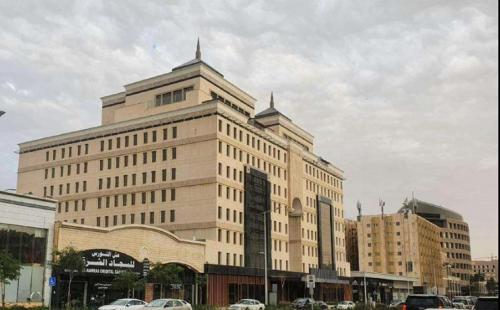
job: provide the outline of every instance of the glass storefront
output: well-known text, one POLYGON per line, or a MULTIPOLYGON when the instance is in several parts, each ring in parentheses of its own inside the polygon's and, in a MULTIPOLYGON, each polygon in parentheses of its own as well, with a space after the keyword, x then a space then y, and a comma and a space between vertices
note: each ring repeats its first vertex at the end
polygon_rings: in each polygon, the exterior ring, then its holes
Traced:
POLYGON ((43 297, 45 263, 47 240, 47 230, 45 229, 5 224, 0 224, 0 251, 6 251, 22 263, 22 267, 19 279, 11 281, 6 288, 6 303, 41 302, 43 297))

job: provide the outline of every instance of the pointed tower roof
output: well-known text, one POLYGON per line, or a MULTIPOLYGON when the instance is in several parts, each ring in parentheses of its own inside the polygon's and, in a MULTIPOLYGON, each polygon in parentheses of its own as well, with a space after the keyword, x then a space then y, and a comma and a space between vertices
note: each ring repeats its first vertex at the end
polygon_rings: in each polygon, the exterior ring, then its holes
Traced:
POLYGON ((195 59, 200 60, 201 60, 201 56, 200 41, 198 37, 197 43, 197 47, 195 55, 195 59))
POLYGON ((198 37, 196 50, 195 54, 195 58, 187 62, 173 68, 172 71, 174 71, 182 69, 189 66, 200 64, 204 64, 216 73, 223 77, 223 75, 218 71, 211 66, 209 65, 201 59, 201 52, 200 41, 198 37))
POLYGON ((280 112, 275 108, 274 97, 273 92, 271 92, 270 103, 270 107, 261 112, 255 115, 256 118, 264 117, 274 115, 278 115, 278 114, 286 118, 291 121, 290 118, 289 118, 280 112))

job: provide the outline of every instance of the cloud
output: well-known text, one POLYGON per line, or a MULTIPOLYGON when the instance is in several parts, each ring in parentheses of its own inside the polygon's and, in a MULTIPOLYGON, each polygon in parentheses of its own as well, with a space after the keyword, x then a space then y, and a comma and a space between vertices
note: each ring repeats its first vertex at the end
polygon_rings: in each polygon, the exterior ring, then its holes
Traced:
POLYGON ((415 191, 418 198, 444 205, 463 214, 471 226, 473 255, 484 256, 497 251, 498 181, 498 3, 491 0, 474 2, 466 1, 318 1, 310 3, 301 1, 149 1, 145 2, 127 1, 44 2, 24 1, 0 3, 0 109, 7 111, 0 121, 0 187, 15 187, 17 155, 13 152, 19 142, 100 124, 99 97, 122 90, 122 85, 169 71, 174 66, 193 58, 196 38, 201 38, 203 59, 222 72, 226 78, 259 99, 256 109, 261 110, 268 105, 270 91, 274 91, 276 107, 315 136, 316 152, 346 171, 345 207, 347 216, 354 216, 356 199, 362 200, 366 213, 377 212, 378 197, 385 199, 387 212, 395 211, 405 197, 415 191))

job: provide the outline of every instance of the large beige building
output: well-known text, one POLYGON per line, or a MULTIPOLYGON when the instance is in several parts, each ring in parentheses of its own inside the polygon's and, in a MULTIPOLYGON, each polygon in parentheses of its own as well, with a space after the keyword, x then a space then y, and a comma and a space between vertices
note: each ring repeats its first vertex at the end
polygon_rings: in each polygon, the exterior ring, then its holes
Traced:
POLYGON ((319 269, 332 269, 340 276, 349 276, 350 270, 345 251, 343 197, 343 171, 314 153, 314 137, 276 109, 272 97, 269 108, 255 115, 256 99, 224 78, 222 74, 204 62, 198 47, 195 59, 177 67, 168 73, 125 85, 125 91, 102 97, 102 122, 100 126, 21 143, 20 148, 17 191, 58 199, 57 219, 65 222, 104 227, 134 224, 153 225, 169 231, 183 239, 206 241, 206 264, 262 268, 264 263, 264 217, 266 213, 267 243, 269 258, 268 265, 272 270, 306 273, 319 269))
POLYGON ((472 265, 473 273, 476 274, 480 274, 484 275, 484 280, 486 281, 493 278, 495 280, 494 281, 498 282, 498 258, 493 258, 493 257, 489 260, 472 260, 472 265))
POLYGON ((415 214, 407 213, 398 213, 394 214, 362 216, 358 217, 357 230, 359 265, 360 271, 399 275, 407 277, 418 278, 414 288, 414 292, 433 292, 444 293, 445 289, 442 259, 440 244, 441 240, 439 227, 415 214))
POLYGON ((455 294, 470 295, 470 278, 472 274, 471 249, 470 246, 469 227, 461 215, 454 211, 435 204, 416 199, 412 199, 399 211, 402 212, 406 209, 410 209, 415 213, 433 223, 439 227, 442 240, 441 245, 443 256, 443 262, 446 267, 446 272, 449 277, 459 278, 459 290, 455 294))

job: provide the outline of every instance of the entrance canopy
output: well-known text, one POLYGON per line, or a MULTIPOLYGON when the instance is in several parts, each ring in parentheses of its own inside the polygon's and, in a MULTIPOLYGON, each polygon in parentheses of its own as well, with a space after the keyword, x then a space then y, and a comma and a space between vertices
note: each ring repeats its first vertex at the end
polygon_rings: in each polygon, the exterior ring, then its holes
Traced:
MULTIPOLYGON (((55 229, 54 248, 61 249, 68 246, 72 246, 79 251, 85 251, 99 249, 119 252, 131 257, 138 262, 142 262, 146 259, 153 263, 175 263, 183 265, 199 273, 203 273, 205 260, 205 242, 193 241, 181 239, 172 233, 156 227, 143 225, 126 225, 107 228, 95 227, 63 222, 56 222, 55 229)), ((130 264, 129 260, 122 264, 130 264)))

